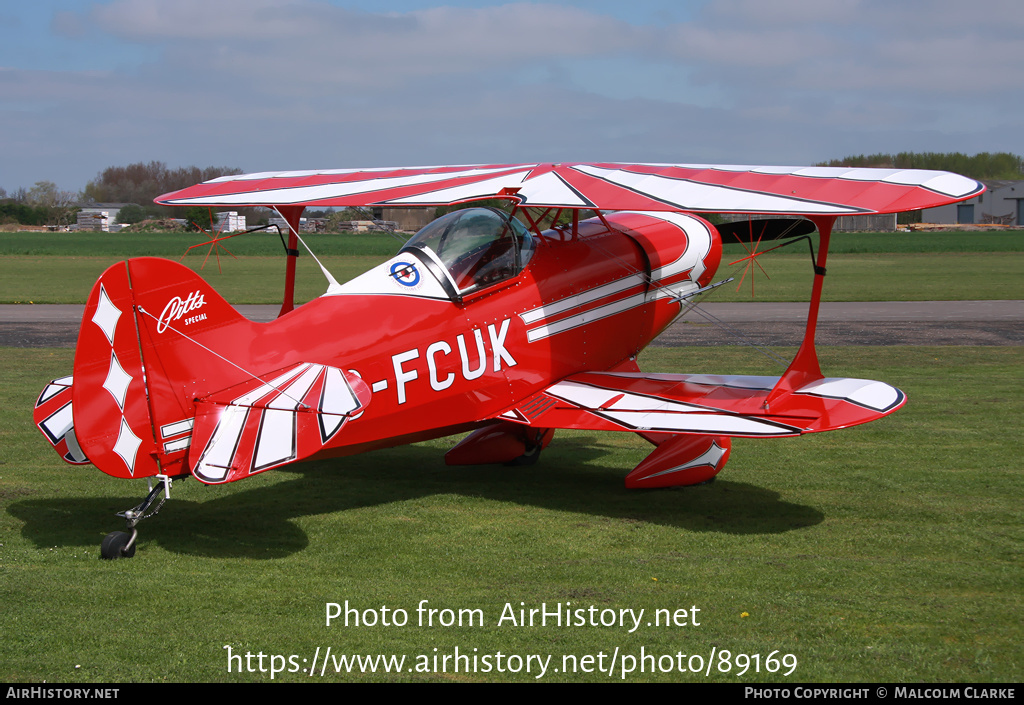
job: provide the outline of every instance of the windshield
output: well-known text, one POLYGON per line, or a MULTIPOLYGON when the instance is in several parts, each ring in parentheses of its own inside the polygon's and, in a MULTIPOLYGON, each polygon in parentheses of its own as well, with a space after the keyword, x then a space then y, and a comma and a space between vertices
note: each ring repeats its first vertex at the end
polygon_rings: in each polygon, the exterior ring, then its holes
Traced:
POLYGON ((488 208, 470 208, 456 211, 435 220, 419 231, 404 247, 403 251, 411 249, 428 250, 444 266, 460 295, 515 276, 525 264, 533 249, 532 236, 518 220, 499 210, 488 208))

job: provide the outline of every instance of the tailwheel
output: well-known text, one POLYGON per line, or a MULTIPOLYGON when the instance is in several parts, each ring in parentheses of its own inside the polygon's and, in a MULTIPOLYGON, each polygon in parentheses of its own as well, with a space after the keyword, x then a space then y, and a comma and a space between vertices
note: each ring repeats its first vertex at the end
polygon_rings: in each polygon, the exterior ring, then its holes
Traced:
POLYGON ((131 509, 120 512, 116 515, 125 518, 127 527, 130 533, 119 531, 112 532, 105 537, 101 544, 101 559, 114 560, 122 558, 130 558, 135 555, 138 532, 136 525, 141 521, 158 513, 169 496, 171 484, 174 479, 182 479, 188 476, 179 476, 175 478, 164 475, 155 475, 159 481, 154 487, 151 483, 147 497, 139 504, 131 509))
POLYGON ((133 530, 131 534, 125 532, 119 531, 112 532, 105 537, 101 545, 101 558, 109 560, 114 560, 122 558, 130 558, 134 556, 136 549, 135 540, 137 537, 137 531, 133 530))

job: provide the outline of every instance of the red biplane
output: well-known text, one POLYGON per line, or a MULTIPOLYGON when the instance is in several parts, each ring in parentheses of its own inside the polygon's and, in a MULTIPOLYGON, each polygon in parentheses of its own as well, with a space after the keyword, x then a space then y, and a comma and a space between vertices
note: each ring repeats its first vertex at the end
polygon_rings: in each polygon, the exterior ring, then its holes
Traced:
POLYGON ((88 297, 71 376, 48 383, 35 405, 35 423, 68 463, 91 463, 113 477, 159 479, 143 503, 123 513, 131 533, 114 532, 104 540, 101 554, 109 559, 134 554, 138 521, 166 498, 172 480, 190 475, 209 485, 230 482, 296 461, 341 456, 472 430, 446 457, 448 464, 531 463, 559 429, 628 431, 648 439, 655 448, 625 479, 627 487, 646 488, 696 484, 710 480, 726 465, 733 437, 781 437, 843 428, 881 418, 905 403, 904 393, 882 382, 822 376, 813 342, 831 228, 837 216, 905 211, 965 200, 984 190, 979 182, 944 172, 868 169, 573 163, 283 172, 223 177, 157 198, 158 204, 275 208, 289 225, 284 306, 278 319, 264 324, 245 319, 194 272, 169 260, 134 258, 106 270, 88 297), (804 343, 782 377, 644 373, 634 360, 698 295, 713 287, 723 242, 804 234, 816 226, 820 238, 804 343), (322 267, 329 284, 324 295, 292 310, 299 219, 306 206, 438 206, 494 198, 511 201, 512 213, 478 206, 452 212, 427 225, 386 262, 341 285, 322 267), (791 216, 735 225, 715 227, 697 213, 721 212, 791 216), (542 230, 564 211, 572 221, 542 230))

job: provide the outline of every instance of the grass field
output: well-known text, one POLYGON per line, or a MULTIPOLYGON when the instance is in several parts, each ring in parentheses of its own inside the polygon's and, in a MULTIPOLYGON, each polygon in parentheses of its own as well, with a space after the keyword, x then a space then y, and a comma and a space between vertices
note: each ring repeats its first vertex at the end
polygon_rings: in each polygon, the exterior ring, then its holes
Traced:
MULTIPOLYGON (((1024 299, 1024 230, 1004 233, 869 233, 837 234, 832 242, 828 264, 829 276, 823 293, 825 301, 949 300, 1024 299)), ((178 260, 189 246, 203 239, 181 234, 0 234, 0 303, 83 303, 94 282, 107 267, 129 256, 160 256, 178 260)), ((234 304, 279 304, 284 280, 284 262, 278 235, 256 234, 229 239, 228 245, 236 258, 221 252, 220 261, 206 256, 208 248, 196 249, 183 260, 234 304)), ((733 276, 736 280, 713 291, 708 301, 805 301, 809 296, 811 276, 807 246, 802 243, 759 258, 771 279, 756 269, 752 297, 750 275, 744 276, 745 264, 729 265, 746 254, 740 246, 727 246, 716 280, 733 276)), ((369 235, 311 235, 308 242, 339 281, 346 281, 393 255, 401 244, 386 234, 369 235)), ((322 294, 327 285, 311 257, 299 257, 296 300, 302 303, 322 294)))
MULTIPOLYGON (((71 350, 0 350, 0 598, 4 602, 0 681, 268 681, 269 673, 228 673, 227 650, 311 658, 316 653, 406 656, 402 673, 328 673, 322 681, 534 681, 538 661, 531 671, 439 674, 415 670, 439 654, 506 655, 551 655, 544 681, 620 681, 621 673, 564 673, 563 656, 656 655, 716 656, 710 674, 632 672, 626 681, 833 682, 1016 682, 1023 672, 1024 533, 1020 520, 1024 350, 1020 348, 855 348, 822 349, 825 373, 887 380, 908 392, 909 405, 892 416, 861 428, 795 439, 736 441, 729 465, 714 484, 677 491, 626 492, 621 479, 650 447, 630 434, 559 433, 536 467, 446 468, 441 457, 451 438, 329 462, 307 463, 220 488, 180 483, 160 515, 143 523, 138 556, 129 561, 98 561, 99 539, 124 523, 112 515, 141 499, 146 483, 108 478, 91 467, 75 469, 60 462, 32 426, 29 410, 43 382, 70 370, 71 350), (574 608, 646 610, 640 628, 497 625, 506 603, 517 609, 570 602, 574 608), (325 626, 325 604, 346 601, 360 610, 405 609, 407 626, 325 626), (435 609, 480 609, 484 625, 416 627, 420 601, 435 609), (646 627, 653 609, 690 610, 700 625, 646 627), (770 653, 794 655, 797 667, 789 677, 764 671, 770 653), (738 655, 760 655, 760 671, 739 675, 738 655)), ((765 372, 757 359, 737 349, 659 349, 646 352, 641 364, 650 371, 765 372)), ((281 672, 275 680, 298 680, 306 675, 281 672)))
MULTIPOLYGON (((735 441, 728 467, 713 484, 673 491, 625 491, 621 479, 651 448, 633 435, 560 432, 535 467, 447 468, 442 460, 451 438, 334 461, 305 463, 218 488, 178 482, 160 515, 142 523, 138 556, 128 561, 98 561, 100 540, 124 522, 113 515, 142 499, 146 482, 119 480, 61 463, 33 426, 30 408, 45 381, 70 372, 72 350, 0 349, 0 597, 3 601, 0 682, 269 681, 270 673, 229 670, 228 652, 285 656, 275 680, 298 681, 315 654, 405 657, 401 672, 335 672, 332 663, 322 681, 534 681, 539 674, 536 656, 549 657, 541 681, 914 682, 1018 682, 1024 672, 1024 532, 1020 518, 1024 347, 854 347, 820 349, 825 374, 886 380, 908 392, 909 404, 891 416, 863 427, 796 439, 735 441), (518 626, 498 621, 507 605, 516 610, 568 604, 574 609, 645 611, 640 626, 518 626), (406 610, 406 626, 325 625, 325 604, 346 602, 361 611, 406 610), (484 624, 418 626, 417 610, 423 599, 433 609, 477 610, 484 624), (455 653, 490 659, 490 672, 439 673, 432 659, 455 653), (655 610, 687 611, 687 626, 647 626, 655 610), (622 667, 643 654, 655 656, 623 678, 622 667), (766 672, 769 654, 796 667, 766 672), (615 655, 619 664, 613 675, 593 670, 615 655), (710 674, 677 671, 680 665, 692 669, 703 661, 710 674)), ((1024 234, 943 233, 926 235, 844 235, 833 238, 825 300, 1024 299, 1024 234)), ((179 256, 192 240, 176 236, 0 236, 0 301, 82 302, 102 270, 126 256, 179 256)), ((283 267, 276 235, 231 241, 240 258, 208 263, 203 274, 233 303, 279 302, 283 267)), ((640 362, 649 371, 774 374, 755 353, 727 348, 650 348, 640 362)), ((393 254, 397 244, 378 236, 345 240, 324 236, 312 245, 341 281, 393 254)), ((757 300, 807 300, 810 278, 806 248, 763 259, 773 280, 757 279, 757 300)), ((298 301, 321 294, 323 281, 310 257, 300 257, 298 301)), ((749 282, 720 287, 712 300, 749 300, 749 282)), ((727 252, 718 279, 729 275, 736 252, 727 252)), ((202 255, 185 260, 198 270, 202 255)))
MULTIPOLYGON (((16 233, 0 232, 0 255, 67 256, 108 256, 118 258, 144 256, 180 257, 188 247, 209 240, 208 235, 173 233, 16 233)), ((857 253, 1020 252, 1024 251, 1024 230, 996 232, 875 233, 838 233, 832 238, 830 253, 857 253)), ((388 256, 394 254, 409 234, 311 234, 302 236, 318 255, 361 255, 388 256)), ((260 232, 230 238, 223 244, 239 256, 278 256, 282 254, 281 240, 275 232, 260 232)), ((740 253, 743 246, 733 245, 726 248, 727 252, 740 253)))

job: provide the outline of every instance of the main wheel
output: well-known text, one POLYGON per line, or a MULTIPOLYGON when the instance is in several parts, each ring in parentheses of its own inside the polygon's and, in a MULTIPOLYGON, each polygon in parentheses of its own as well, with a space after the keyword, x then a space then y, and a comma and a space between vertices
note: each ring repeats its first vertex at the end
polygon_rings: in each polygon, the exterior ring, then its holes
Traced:
POLYGON ((126 549, 132 535, 118 530, 107 535, 102 542, 101 547, 101 558, 111 560, 123 558, 129 558, 135 556, 135 543, 126 549))
POLYGON ((519 466, 531 466, 537 463, 542 449, 541 445, 538 444, 520 456, 503 464, 506 466, 510 466, 514 467, 519 466))

